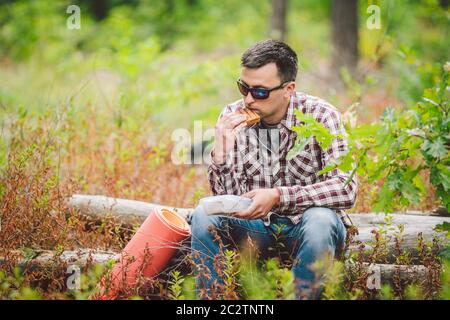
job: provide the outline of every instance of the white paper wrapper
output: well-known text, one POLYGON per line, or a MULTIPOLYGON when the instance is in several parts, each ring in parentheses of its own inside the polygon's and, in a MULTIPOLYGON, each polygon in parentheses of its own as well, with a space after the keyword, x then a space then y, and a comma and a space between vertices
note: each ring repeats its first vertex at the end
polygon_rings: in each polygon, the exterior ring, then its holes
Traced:
POLYGON ((209 215, 228 215, 235 212, 242 211, 248 208, 252 204, 253 200, 248 198, 243 197, 234 195, 223 195, 219 196, 213 196, 200 199, 199 205, 203 206, 205 213, 209 215))

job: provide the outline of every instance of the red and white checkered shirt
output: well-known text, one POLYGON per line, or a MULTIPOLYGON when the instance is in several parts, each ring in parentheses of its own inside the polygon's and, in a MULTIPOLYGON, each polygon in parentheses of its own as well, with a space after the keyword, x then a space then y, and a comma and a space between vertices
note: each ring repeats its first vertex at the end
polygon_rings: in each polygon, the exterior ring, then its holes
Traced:
MULTIPOLYGON (((294 145, 297 135, 291 128, 301 125, 294 113, 295 108, 306 114, 312 114, 315 120, 321 123, 333 134, 341 134, 345 136, 345 129, 340 120, 339 112, 331 105, 322 99, 299 92, 292 96, 285 116, 277 126, 276 135, 272 132, 267 136, 267 130, 262 130, 258 125, 242 130, 238 135, 233 150, 229 153, 226 163, 218 165, 212 159, 208 168, 208 177, 213 195, 231 194, 240 195, 254 189, 269 188, 277 188, 280 192, 280 204, 273 207, 265 219, 266 223, 272 213, 288 216, 295 224, 299 222, 303 212, 310 207, 325 207, 335 210, 346 227, 352 226, 352 222, 344 210, 351 208, 354 204, 357 192, 357 179, 356 174, 346 186, 345 184, 351 173, 335 169, 319 176, 317 172, 329 164, 331 159, 337 159, 347 152, 347 143, 345 139, 335 138, 327 150, 323 151, 314 137, 309 140, 304 149, 292 156, 288 153, 294 145)), ((219 119, 226 113, 234 112, 239 108, 245 107, 242 99, 224 107, 219 119)))

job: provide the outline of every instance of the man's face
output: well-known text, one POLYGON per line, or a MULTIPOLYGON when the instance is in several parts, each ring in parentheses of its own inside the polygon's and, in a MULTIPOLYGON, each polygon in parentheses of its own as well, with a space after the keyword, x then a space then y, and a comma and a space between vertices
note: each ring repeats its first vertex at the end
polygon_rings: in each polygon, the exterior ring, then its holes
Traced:
MULTIPOLYGON (((250 92, 244 98, 245 106, 258 114, 263 119, 269 118, 278 112, 289 102, 290 96, 292 93, 292 85, 285 86, 287 87, 276 90, 270 92, 269 98, 261 100, 253 98, 250 92)), ((278 75, 278 71, 275 63, 270 63, 255 69, 243 67, 241 71, 240 80, 250 87, 254 88, 259 87, 270 89, 278 86, 281 84, 281 80, 278 75)))

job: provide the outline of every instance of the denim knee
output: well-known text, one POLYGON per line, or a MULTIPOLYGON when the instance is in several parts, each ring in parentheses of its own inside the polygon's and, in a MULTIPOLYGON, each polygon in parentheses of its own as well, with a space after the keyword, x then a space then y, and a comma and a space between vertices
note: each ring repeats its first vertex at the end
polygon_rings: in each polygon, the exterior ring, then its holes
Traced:
POLYGON ((303 214, 302 219, 302 223, 307 229, 311 229, 315 231, 320 231, 320 233, 326 233, 332 229, 339 227, 340 220, 334 211, 328 208, 314 207, 306 210, 303 214))
POLYGON ((191 223, 191 226, 195 226, 202 223, 202 221, 208 218, 208 217, 205 213, 202 206, 197 206, 192 212, 190 215, 189 220, 190 218, 189 222, 191 223))
POLYGON ((195 237, 201 238, 206 236, 211 238, 211 234, 209 230, 211 226, 216 227, 220 226, 220 218, 217 216, 208 216, 204 211, 202 206, 198 206, 191 214, 190 218, 191 230, 191 234, 197 236, 195 237))
POLYGON ((346 232, 345 228, 339 218, 334 211, 328 208, 314 207, 305 211, 302 217, 302 229, 301 229, 303 241, 305 241, 311 246, 319 251, 327 248, 339 246, 340 242, 344 242, 346 232))

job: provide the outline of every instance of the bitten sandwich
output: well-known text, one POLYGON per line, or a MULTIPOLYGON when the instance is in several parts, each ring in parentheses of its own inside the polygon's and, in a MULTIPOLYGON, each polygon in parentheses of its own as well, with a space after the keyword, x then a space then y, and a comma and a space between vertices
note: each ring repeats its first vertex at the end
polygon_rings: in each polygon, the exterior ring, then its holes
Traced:
POLYGON ((260 116, 254 112, 246 108, 242 108, 244 109, 238 109, 237 112, 246 116, 246 122, 247 126, 250 126, 255 124, 259 122, 260 120, 260 116))

